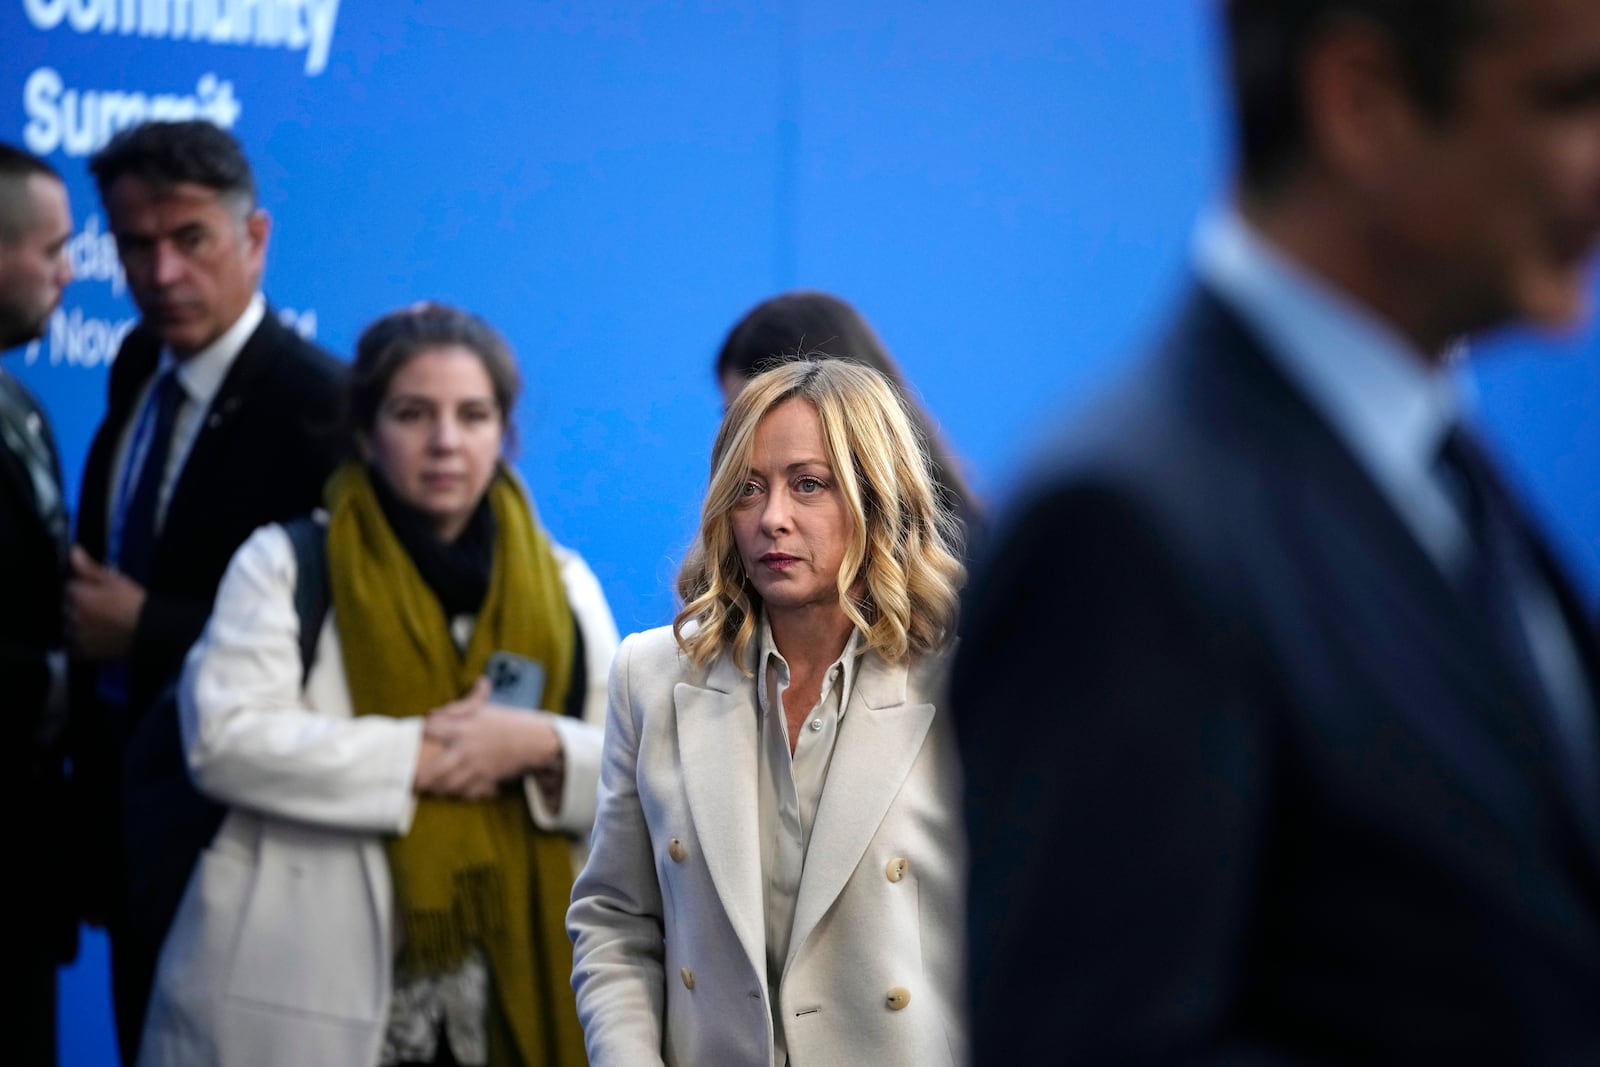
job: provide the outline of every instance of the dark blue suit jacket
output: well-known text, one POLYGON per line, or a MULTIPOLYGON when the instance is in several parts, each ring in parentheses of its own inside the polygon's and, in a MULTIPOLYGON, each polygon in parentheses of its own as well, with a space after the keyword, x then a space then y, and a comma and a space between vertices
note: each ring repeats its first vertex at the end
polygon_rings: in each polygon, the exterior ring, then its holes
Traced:
MULTIPOLYGON (((974 1053, 978 1064, 1307 1063, 1600 1064, 1600 830, 1569 798, 1543 724, 1493 640, 1363 471, 1231 311, 1203 289, 1193 294, 1163 343, 1120 390, 1057 440, 1001 532, 967 600, 952 693, 966 764, 972 868, 970 919, 974 1053)), ((1600 654, 1568 585, 1534 530, 1524 529, 1582 652, 1590 692, 1600 695, 1600 654)))

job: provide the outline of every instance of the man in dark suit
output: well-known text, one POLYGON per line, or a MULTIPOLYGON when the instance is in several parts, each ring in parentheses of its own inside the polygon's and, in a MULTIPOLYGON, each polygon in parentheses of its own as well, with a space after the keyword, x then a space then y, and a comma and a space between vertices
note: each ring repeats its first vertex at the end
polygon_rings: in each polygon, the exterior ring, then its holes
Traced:
POLYGON ((159 947, 199 848, 208 840, 220 815, 201 804, 184 775, 174 716, 143 714, 180 669, 182 658, 204 626, 218 583, 233 552, 255 527, 311 511, 341 451, 335 431, 344 371, 337 361, 281 324, 259 293, 270 220, 257 205, 252 173, 235 139, 209 122, 148 123, 119 133, 90 163, 141 320, 121 348, 110 375, 108 412, 88 452, 67 599, 67 623, 74 656, 73 714, 80 743, 74 770, 93 802, 95 846, 110 863, 98 916, 109 925, 119 1042, 129 1062, 135 1051, 159 947))
MULTIPOLYGON (((6 1035, 7 1059, 25 1065, 50 1065, 56 1063, 56 966, 75 955, 77 922, 67 879, 66 798, 60 709, 64 706, 61 648, 60 606, 68 533, 58 456, 49 425, 38 403, 16 379, 0 369, 0 599, 0 703, 5 707, 1 806, 15 817, 14 863, 28 873, 14 882, 15 917, 6 940, 4 994, 0 996, 0 1031, 6 1035)), ((0 144, 0 353, 41 337, 71 275, 65 247, 72 231, 68 197, 61 179, 47 163, 10 145, 0 144)))
POLYGON ((1589 303, 1585 262, 1600 231, 1600 6, 1589 0, 1232 0, 1226 6, 1241 156, 1236 201, 1202 229, 1195 285, 1153 352, 1115 393, 1069 425, 1032 474, 969 596, 952 693, 967 771, 973 1045, 978 1063, 1600 1064, 1600 656, 1566 576, 1465 425, 1446 364, 1456 339, 1515 321, 1566 324, 1589 303))

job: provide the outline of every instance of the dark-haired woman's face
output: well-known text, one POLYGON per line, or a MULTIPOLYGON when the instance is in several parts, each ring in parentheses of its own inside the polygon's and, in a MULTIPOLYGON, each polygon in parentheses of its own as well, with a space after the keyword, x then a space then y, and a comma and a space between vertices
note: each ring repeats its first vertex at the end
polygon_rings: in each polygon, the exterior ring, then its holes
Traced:
POLYGON ((505 423, 490 378, 479 355, 464 346, 450 345, 422 350, 395 371, 364 446, 368 460, 398 498, 434 520, 439 536, 451 542, 462 532, 491 482, 502 447, 505 423))

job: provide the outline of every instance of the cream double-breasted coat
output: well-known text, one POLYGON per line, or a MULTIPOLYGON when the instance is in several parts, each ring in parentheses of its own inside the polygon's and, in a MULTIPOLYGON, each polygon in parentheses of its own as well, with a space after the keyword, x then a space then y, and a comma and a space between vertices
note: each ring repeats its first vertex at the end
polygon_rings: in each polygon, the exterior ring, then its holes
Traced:
POLYGON ((780 1001, 790 1062, 796 1066, 854 1064, 925 1066, 964 1062, 962 885, 965 851, 961 828, 959 772, 950 725, 933 704, 944 675, 942 656, 893 667, 872 651, 862 654, 813 828, 798 895, 789 955, 778 991, 767 988, 758 826, 758 714, 755 681, 725 656, 701 670, 681 656, 669 627, 626 638, 613 667, 597 814, 588 862, 577 881, 567 923, 575 945, 574 985, 592 1063, 600 1067, 634 1067, 641 1064, 770 1064, 772 1057, 771 997, 780 1001))

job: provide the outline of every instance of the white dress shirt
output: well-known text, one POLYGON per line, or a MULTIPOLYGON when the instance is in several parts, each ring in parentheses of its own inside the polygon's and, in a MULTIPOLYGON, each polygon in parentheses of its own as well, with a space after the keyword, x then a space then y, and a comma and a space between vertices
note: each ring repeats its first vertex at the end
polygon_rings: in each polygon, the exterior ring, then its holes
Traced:
POLYGON ((1234 211, 1224 211, 1203 222, 1196 239, 1196 265, 1199 276, 1263 338, 1263 349, 1330 425, 1436 564, 1449 576, 1458 571, 1470 536, 1451 498, 1439 480, 1435 466, 1440 446, 1462 408, 1458 382, 1447 367, 1430 363, 1385 322, 1299 265, 1262 238, 1234 211))

